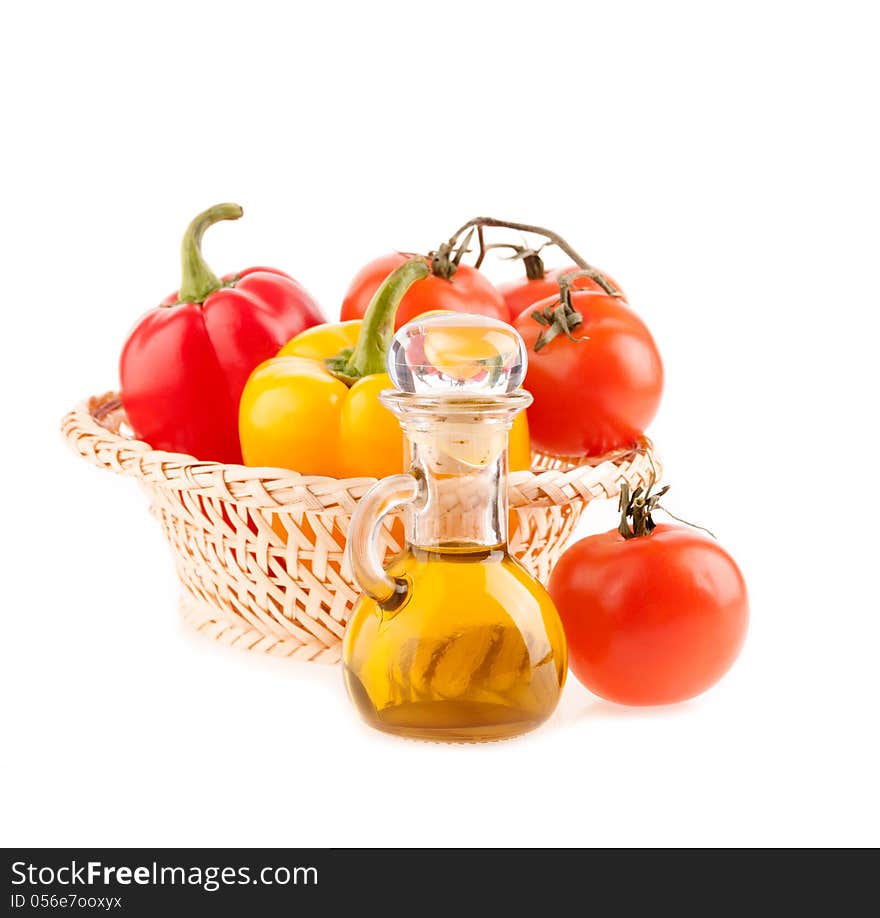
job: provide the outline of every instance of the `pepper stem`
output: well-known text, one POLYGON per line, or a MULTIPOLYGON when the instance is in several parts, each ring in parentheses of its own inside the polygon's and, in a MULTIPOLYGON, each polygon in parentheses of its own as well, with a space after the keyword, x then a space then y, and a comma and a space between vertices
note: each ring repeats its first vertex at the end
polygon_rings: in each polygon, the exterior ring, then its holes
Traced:
POLYGON ((181 246, 182 278, 178 298, 180 302, 202 303, 210 294, 222 286, 222 282, 207 265, 201 251, 202 238, 206 229, 219 221, 240 219, 244 211, 239 205, 232 203, 224 203, 208 208, 193 219, 184 234, 181 246))
POLYGON ((339 376, 353 380, 369 375, 386 372, 386 358, 393 334, 396 314, 399 304, 412 285, 430 274, 430 268, 426 259, 420 256, 409 259, 394 270, 377 289, 366 311, 356 346, 340 369, 336 371, 339 376))

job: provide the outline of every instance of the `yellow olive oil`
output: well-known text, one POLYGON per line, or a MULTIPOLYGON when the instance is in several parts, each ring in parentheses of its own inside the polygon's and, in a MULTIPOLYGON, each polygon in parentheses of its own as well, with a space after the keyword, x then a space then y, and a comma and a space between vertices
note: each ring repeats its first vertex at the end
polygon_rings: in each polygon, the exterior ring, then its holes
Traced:
POLYGON ((356 605, 345 638, 343 655, 346 686, 362 717, 372 726, 396 735, 445 741, 480 741, 506 738, 526 732, 546 720, 556 707, 567 673, 566 641, 558 614, 547 591, 501 547, 477 549, 447 544, 428 549, 410 546, 386 568, 391 577, 408 585, 406 597, 399 607, 386 609, 366 595, 356 605))

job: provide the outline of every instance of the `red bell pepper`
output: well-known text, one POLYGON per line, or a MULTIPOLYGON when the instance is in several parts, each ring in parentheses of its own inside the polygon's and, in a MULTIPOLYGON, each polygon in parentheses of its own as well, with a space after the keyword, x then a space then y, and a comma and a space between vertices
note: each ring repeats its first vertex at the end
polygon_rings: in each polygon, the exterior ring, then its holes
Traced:
POLYGON ((122 399, 130 423, 137 437, 157 449, 186 453, 201 459, 229 463, 242 462, 238 433, 238 407, 242 391, 251 371, 301 331, 325 321, 315 301, 293 278, 273 268, 255 267, 219 279, 208 267, 200 251, 203 232, 217 221, 239 219, 243 210, 236 204, 219 204, 203 212, 193 220, 182 239, 182 287, 139 320, 123 348, 120 363, 122 399))

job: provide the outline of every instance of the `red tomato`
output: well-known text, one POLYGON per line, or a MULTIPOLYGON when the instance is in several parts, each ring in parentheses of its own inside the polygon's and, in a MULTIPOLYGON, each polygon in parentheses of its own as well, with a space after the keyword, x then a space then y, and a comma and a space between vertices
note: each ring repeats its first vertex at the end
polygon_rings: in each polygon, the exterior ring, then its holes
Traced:
MULTIPOLYGON (((516 317, 525 309, 542 300, 559 294, 558 278, 565 273, 578 270, 576 264, 547 270, 543 278, 533 279, 525 277, 500 285, 498 288, 512 316, 516 317)), ((576 279, 572 285, 573 289, 581 289, 604 292, 601 286, 590 277, 584 276, 576 279)), ((614 279, 606 274, 606 278, 617 291, 621 289, 614 279)))
POLYGON ((570 665, 578 680, 592 692, 608 700, 627 705, 673 704, 696 696, 715 684, 733 664, 742 646, 748 624, 748 602, 744 579, 735 562, 715 541, 689 528, 660 524, 650 535, 625 539, 616 530, 582 540, 566 550, 550 578, 549 589, 559 611, 568 640, 570 665))
MULTIPOLYGON (((417 316, 433 310, 449 310, 457 312, 480 314, 510 322, 511 316, 499 291, 484 275, 469 265, 460 265, 450 280, 433 275, 416 282, 405 295, 398 309, 395 324, 396 329, 417 316)), ((400 253, 393 253, 376 259, 361 269, 351 282, 342 305, 341 320, 346 321, 363 317, 376 290, 392 271, 409 257, 400 253)))
POLYGON ((529 364, 524 387, 534 396, 534 404, 527 410, 533 447, 543 452, 561 456, 594 456, 635 443, 656 414, 662 393, 663 371, 660 356, 650 332, 638 316, 620 299, 599 292, 572 290, 572 305, 582 318, 582 323, 573 330, 573 335, 584 340, 574 342, 561 333, 537 352, 533 349, 544 328, 532 318, 532 312, 554 304, 553 298, 540 301, 524 310, 513 323, 527 344, 529 364))

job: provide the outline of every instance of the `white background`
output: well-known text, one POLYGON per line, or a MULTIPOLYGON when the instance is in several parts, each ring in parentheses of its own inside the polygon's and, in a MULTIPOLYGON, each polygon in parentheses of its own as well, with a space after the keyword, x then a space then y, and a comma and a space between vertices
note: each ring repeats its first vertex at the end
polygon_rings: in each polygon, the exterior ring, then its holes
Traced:
MULTIPOLYGON (((2 759, 0 842, 9 845, 831 845, 879 843, 877 517, 878 212, 877 55, 871 4, 852 3, 516 3, 252 3, 19 4, 3 28, 2 363, 3 418, 2 759), (117 353, 134 319, 178 284, 178 238, 192 214, 222 199, 244 204, 245 219, 211 230, 205 252, 218 272, 271 263, 293 272, 334 316, 350 277, 366 260, 392 249, 427 250, 477 212, 552 225, 621 282, 659 340, 669 377, 663 407, 651 431, 666 463, 670 508, 710 526, 741 564, 750 586, 753 622, 742 659, 718 687, 691 703, 659 710, 629 710, 598 701, 571 678, 556 716, 543 729, 516 742, 464 747, 403 742, 368 731, 348 705, 338 670, 249 656, 189 635, 178 622, 172 559, 136 485, 78 462, 57 435, 61 415, 82 397, 115 387, 117 353)), ((591 507, 587 529, 609 528, 613 507, 591 507)))

